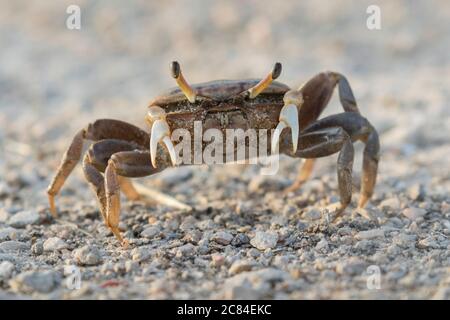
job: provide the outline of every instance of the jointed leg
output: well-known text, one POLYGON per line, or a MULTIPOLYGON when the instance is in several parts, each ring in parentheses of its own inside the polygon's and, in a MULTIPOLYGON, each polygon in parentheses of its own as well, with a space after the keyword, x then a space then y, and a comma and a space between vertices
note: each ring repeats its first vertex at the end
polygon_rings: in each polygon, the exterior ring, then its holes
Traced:
POLYGON ((114 163, 111 159, 105 171, 105 179, 106 201, 106 210, 107 224, 108 226, 116 237, 124 246, 128 246, 128 242, 122 237, 118 227, 120 214, 120 189, 119 182, 114 163))
POLYGON ((352 141, 347 133, 340 127, 326 127, 324 128, 308 132, 300 135, 299 141, 300 147, 296 155, 302 158, 307 158, 307 159, 327 156, 335 153, 339 151, 339 155, 337 164, 338 182, 340 197, 340 206, 337 210, 335 217, 340 216, 351 201, 352 191, 352 171, 354 152, 352 141))
POLYGON ((118 176, 118 180, 119 182, 120 188, 127 198, 127 199, 132 201, 136 201, 141 199, 141 197, 137 190, 135 188, 130 180, 131 179, 125 178, 127 177, 118 176))
POLYGON ((340 196, 340 202, 341 204, 336 213, 334 219, 340 216, 344 211, 346 207, 350 204, 352 195, 352 171, 354 155, 354 150, 352 142, 349 137, 345 141, 339 154, 337 164, 338 181, 338 185, 340 196))
POLYGON ((47 190, 51 214, 55 217, 57 216, 57 212, 54 201, 55 196, 57 195, 68 177, 80 159, 84 140, 91 140, 96 141, 109 138, 114 138, 129 141, 146 148, 149 144, 149 138, 146 132, 130 124, 116 120, 100 119, 81 130, 76 134, 64 155, 58 168, 57 172, 47 190))
POLYGON ((63 185, 65 181, 75 167, 81 156, 86 130, 82 129, 76 134, 67 150, 64 154, 61 162, 54 177, 47 190, 49 202, 50 210, 51 214, 56 218, 57 216, 57 212, 54 199, 59 192, 63 185))
POLYGON ((379 139, 377 132, 372 128, 372 130, 365 141, 366 145, 364 150, 363 161, 363 169, 361 181, 361 192, 360 199, 358 205, 361 208, 365 206, 367 202, 371 197, 375 186, 378 166, 380 148, 379 139))
POLYGON ((83 159, 83 169, 85 177, 91 187, 96 195, 99 205, 101 214, 106 224, 107 224, 106 209, 106 196, 104 184, 104 178, 101 172, 92 164, 90 159, 89 154, 86 154, 83 159))
POLYGON ((306 158, 314 158, 330 155, 340 150, 338 161, 338 180, 341 199, 341 206, 338 211, 340 215, 350 202, 351 196, 351 174, 354 154, 352 141, 360 140, 365 143, 361 189, 361 197, 358 206, 363 207, 372 195, 376 180, 377 171, 380 147, 378 135, 376 131, 368 121, 356 112, 346 112, 321 119, 313 123, 306 128, 300 136, 299 141, 299 151, 297 151, 296 156, 306 158))
POLYGON ((299 169, 299 172, 297 177, 295 181, 288 187, 283 191, 286 193, 293 192, 303 185, 309 178, 311 176, 315 161, 317 161, 314 159, 306 159, 299 169))
MULTIPOLYGON (((303 95, 304 101, 299 111, 299 123, 301 131, 317 119, 328 104, 336 85, 338 86, 339 96, 342 107, 347 112, 359 112, 355 98, 349 83, 344 75, 334 72, 324 72, 315 76, 298 89, 303 95)), ((311 175, 315 161, 311 159, 304 162, 300 169, 297 177, 293 184, 286 189, 285 192, 292 192, 299 188, 311 175)))
MULTIPOLYGON (((119 241, 126 247, 128 243, 127 240, 123 238, 118 227, 120 215, 120 194, 121 186, 120 182, 122 179, 122 186, 130 187, 132 185, 123 181, 130 181, 122 178, 128 176, 133 177, 150 175, 164 169, 162 168, 155 169, 150 164, 150 153, 147 151, 124 151, 112 155, 105 171, 104 182, 106 194, 106 211, 107 225, 119 241)), ((132 192, 135 192, 134 187, 132 192)))

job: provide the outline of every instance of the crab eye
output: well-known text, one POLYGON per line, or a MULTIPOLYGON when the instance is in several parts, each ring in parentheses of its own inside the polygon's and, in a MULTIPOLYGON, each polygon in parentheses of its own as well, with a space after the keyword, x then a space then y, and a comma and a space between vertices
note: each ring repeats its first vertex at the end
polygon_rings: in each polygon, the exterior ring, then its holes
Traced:
POLYGON ((188 84, 183 75, 181 71, 181 67, 177 61, 173 61, 171 65, 171 70, 172 76, 176 81, 181 90, 185 95, 188 100, 192 103, 194 103, 196 99, 196 93, 194 89, 188 84))
POLYGON ((264 90, 276 79, 280 76, 282 70, 282 66, 281 63, 277 62, 270 73, 252 88, 248 89, 249 97, 250 99, 254 99, 257 96, 264 90))

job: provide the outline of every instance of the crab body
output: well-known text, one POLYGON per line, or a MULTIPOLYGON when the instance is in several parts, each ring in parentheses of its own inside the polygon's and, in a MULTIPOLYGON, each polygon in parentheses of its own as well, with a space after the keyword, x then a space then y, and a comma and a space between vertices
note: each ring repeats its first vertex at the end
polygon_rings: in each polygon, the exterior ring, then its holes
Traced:
POLYGON ((194 121, 201 121, 205 129, 209 128, 228 129, 240 128, 244 129, 249 128, 257 128, 274 129, 278 121, 277 117, 283 105, 283 96, 290 88, 282 83, 274 82, 261 94, 254 99, 250 100, 246 95, 247 90, 257 84, 261 80, 218 80, 191 86, 198 92, 197 100, 193 103, 189 102, 179 88, 172 89, 168 93, 155 98, 150 104, 150 106, 159 106, 165 110, 167 114, 167 120, 171 128, 181 128, 192 129, 194 121))
MULTIPOLYGON (((290 89, 287 85, 274 81, 281 74, 281 64, 277 63, 271 72, 264 79, 232 80, 218 80, 190 86, 182 75, 179 64, 173 61, 171 70, 178 86, 150 101, 146 117, 150 133, 122 121, 105 119, 98 120, 77 133, 62 160, 58 171, 47 189, 51 214, 56 215, 54 198, 82 155, 82 147, 85 140, 96 141, 83 158, 83 169, 87 180, 96 194, 102 215, 106 224, 117 238, 125 243, 118 228, 120 208, 120 190, 132 201, 141 197, 127 177, 140 177, 154 174, 168 167, 180 164, 172 137, 180 128, 195 138, 196 126, 200 125, 200 136, 211 130, 222 133, 226 138, 228 130, 239 130, 246 133, 249 129, 268 133, 269 144, 265 146, 266 155, 281 153, 306 160, 289 192, 295 191, 311 174, 315 158, 323 157, 339 152, 337 164, 340 204, 336 211, 337 218, 350 203, 352 191, 353 142, 360 139, 365 145, 360 200, 358 206, 363 207, 372 195, 376 180, 380 148, 378 134, 368 120, 361 116, 348 81, 343 75, 335 72, 324 72, 315 76, 298 89, 290 89), (321 119, 320 114, 327 105, 336 86, 338 86, 340 99, 344 112, 321 119)), ((187 145, 189 150, 195 151, 194 141, 187 145)), ((202 149, 206 148, 208 141, 201 140, 202 149)), ((177 202, 162 197, 168 203, 173 204, 177 202)), ((244 139, 246 148, 250 144, 244 139)))

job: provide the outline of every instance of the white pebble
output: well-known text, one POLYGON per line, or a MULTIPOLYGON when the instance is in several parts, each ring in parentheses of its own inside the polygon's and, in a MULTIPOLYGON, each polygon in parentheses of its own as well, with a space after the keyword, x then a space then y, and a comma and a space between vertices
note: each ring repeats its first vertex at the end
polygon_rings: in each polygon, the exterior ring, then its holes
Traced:
POLYGON ((2 281, 8 280, 11 276, 14 270, 14 264, 9 261, 4 261, 0 263, 0 280, 4 280, 2 281))
POLYGON ((40 218, 38 213, 33 211, 27 210, 26 211, 22 211, 15 214, 10 217, 8 222, 12 227, 19 228, 23 228, 27 226, 28 225, 36 224, 39 220, 40 218))
POLYGON ((160 228, 156 226, 151 226, 145 229, 141 232, 141 237, 145 237, 146 238, 151 239, 157 236, 160 232, 160 228))
POLYGON ((62 250, 68 248, 68 245, 61 239, 57 237, 53 237, 46 240, 43 245, 44 251, 49 252, 62 250))
POLYGON ((369 239, 380 238, 380 237, 384 238, 385 236, 384 230, 380 229, 370 229, 372 230, 362 231, 358 232, 355 237, 356 239, 360 240, 365 239, 369 239))
POLYGON ((102 260, 100 253, 97 248, 86 246, 82 247, 73 251, 73 255, 79 265, 85 265, 89 266, 101 264, 102 260))
POLYGON ((379 205, 380 208, 384 208, 387 207, 393 210, 399 210, 400 208, 400 203, 399 199, 394 197, 395 198, 391 198, 383 200, 379 205))
POLYGON ((411 207, 409 208, 405 208, 407 209, 403 210, 403 215, 407 217, 408 219, 412 220, 416 220, 423 217, 426 213, 426 210, 419 208, 415 207, 411 207))
POLYGON ((318 242, 315 247, 316 250, 321 251, 328 249, 328 241, 324 238, 318 242))
POLYGON ((275 248, 276 245, 278 241, 278 236, 276 233, 270 232, 265 232, 259 231, 255 234, 254 238, 251 239, 250 244, 256 248, 260 250, 265 250, 271 248, 275 248))

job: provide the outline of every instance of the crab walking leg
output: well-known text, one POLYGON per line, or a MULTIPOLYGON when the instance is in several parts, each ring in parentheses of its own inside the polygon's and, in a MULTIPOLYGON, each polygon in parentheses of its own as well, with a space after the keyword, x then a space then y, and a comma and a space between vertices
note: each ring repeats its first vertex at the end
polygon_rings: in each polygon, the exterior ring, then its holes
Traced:
POLYGON ((55 204, 55 197, 59 192, 67 178, 70 174, 78 162, 81 156, 86 130, 82 129, 76 134, 67 150, 64 154, 56 174, 52 180, 47 190, 48 197, 50 210, 51 214, 55 219, 57 216, 57 212, 55 204))
POLYGON ((375 186, 379 160, 380 146, 378 134, 372 126, 372 130, 369 134, 368 137, 365 141, 366 145, 364 150, 363 159, 363 171, 361 179, 361 193, 359 202, 357 207, 363 208, 371 197, 375 186))
POLYGON ((106 224, 107 224, 106 209, 106 196, 104 184, 104 178, 101 172, 92 164, 90 159, 89 154, 86 154, 83 159, 83 163, 82 165, 84 174, 86 179, 96 195, 98 203, 100 208, 100 212, 106 224))
POLYGON ((127 151, 115 153, 109 160, 105 173, 104 181, 106 196, 106 211, 107 225, 119 241, 125 246, 128 244, 127 240, 123 238, 118 227, 121 207, 120 200, 120 180, 119 176, 126 177, 141 177, 151 175, 160 171, 169 166, 170 166, 170 160, 164 156, 158 159, 160 164, 159 168, 156 169, 149 165, 150 155, 149 151, 127 151))
MULTIPOLYGON (((184 210, 191 210, 192 208, 170 196, 149 188, 140 184, 133 185, 130 179, 119 175, 118 178, 121 190, 129 200, 133 201, 138 200, 144 201, 148 204, 153 205, 157 203, 184 210)), ((108 162, 112 155, 120 152, 131 151, 149 151, 133 142, 124 141, 115 139, 105 139, 92 144, 88 152, 89 163, 96 168, 98 172, 104 172, 107 166, 108 162)), ((138 177, 160 171, 151 167, 148 171, 144 168, 139 168, 138 172, 128 172, 134 177, 138 177)), ((165 161, 164 156, 160 155, 161 161, 165 161)), ((164 148, 159 152, 164 154, 164 148)), ((102 178, 102 185, 103 183, 103 176, 102 178)))
POLYGON ((152 201, 160 204, 167 205, 165 206, 176 208, 181 210, 190 211, 192 210, 192 207, 186 204, 179 201, 175 198, 168 195, 152 189, 140 184, 136 184, 135 186, 137 191, 140 195, 149 197, 152 201))
MULTIPOLYGON (((355 112, 360 113, 351 87, 346 77, 340 73, 334 72, 322 72, 312 78, 298 89, 304 98, 304 102, 299 110, 299 123, 301 131, 314 121, 316 121, 324 109, 326 108, 336 86, 338 86, 339 98, 344 111, 349 112, 355 112)), ((295 191, 311 176, 315 160, 311 159, 306 161, 301 165, 297 176, 292 185, 285 189, 286 193, 295 191)))
POLYGON ((107 224, 112 232, 123 246, 126 247, 128 246, 128 241, 123 238, 118 227, 120 215, 120 187, 114 163, 111 159, 105 171, 105 180, 106 202, 106 212, 107 224))
POLYGON ((338 157, 337 165, 338 183, 339 190, 340 196, 340 206, 337 211, 334 218, 335 219, 341 215, 344 211, 346 207, 350 204, 352 195, 352 171, 354 155, 354 150, 352 142, 348 136, 347 136, 338 157))
POLYGON ((335 218, 342 214, 351 201, 352 191, 352 171, 354 152, 352 141, 347 133, 341 127, 330 127, 306 133, 300 135, 299 142, 300 146, 299 150, 296 154, 296 156, 309 159, 312 158, 324 157, 335 153, 339 151, 337 166, 338 184, 340 196, 340 206, 337 210, 335 218))
MULTIPOLYGON (((332 154, 338 151, 336 142, 342 141, 342 147, 339 149, 343 155, 339 157, 338 164, 338 169, 343 173, 339 177, 340 181, 341 198, 345 200, 342 194, 347 194, 347 192, 341 185, 348 185, 343 181, 350 180, 350 174, 345 172, 351 172, 350 160, 353 147, 343 145, 342 134, 333 137, 330 133, 326 138, 325 142, 317 141, 318 133, 336 127, 344 131, 351 141, 361 140, 365 145, 363 160, 363 167, 361 187, 361 197, 358 206, 363 207, 372 196, 376 180, 380 148, 379 138, 377 133, 373 126, 363 117, 359 113, 353 112, 346 112, 321 119, 311 124, 300 134, 299 141, 299 151, 295 154, 290 153, 290 147, 287 136, 282 140, 280 146, 283 153, 296 157, 312 158, 321 157, 332 154), (311 146, 319 143, 323 145, 320 149, 322 151, 315 156, 311 152, 311 146)), ((313 150, 318 150, 316 146, 313 150)))
POLYGON ((57 212, 55 204, 55 197, 59 192, 68 177, 80 159, 84 140, 91 140, 95 141, 110 138, 120 139, 133 142, 141 146, 147 147, 149 143, 149 138, 146 132, 133 125, 118 120, 106 119, 100 119, 89 125, 84 129, 80 130, 75 136, 63 157, 55 175, 50 184, 47 190, 49 202, 50 211, 54 217, 57 217, 57 212))
POLYGON ((360 112, 357 105, 353 92, 349 83, 346 77, 343 75, 339 73, 334 72, 330 72, 330 74, 336 78, 337 78, 338 84, 339 97, 341 104, 343 108, 346 112, 355 112, 359 113, 360 112))
POLYGON ((284 190, 285 193, 289 193, 294 191, 301 187, 310 177, 312 173, 314 167, 315 159, 306 159, 302 165, 300 167, 299 172, 294 182, 284 190))
POLYGON ((127 198, 127 199, 132 201, 136 201, 141 199, 141 197, 139 193, 133 185, 133 183, 128 178, 120 176, 118 176, 118 180, 119 182, 120 188, 127 198))

